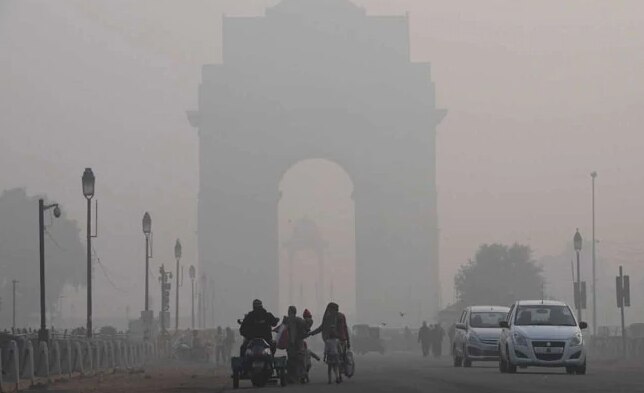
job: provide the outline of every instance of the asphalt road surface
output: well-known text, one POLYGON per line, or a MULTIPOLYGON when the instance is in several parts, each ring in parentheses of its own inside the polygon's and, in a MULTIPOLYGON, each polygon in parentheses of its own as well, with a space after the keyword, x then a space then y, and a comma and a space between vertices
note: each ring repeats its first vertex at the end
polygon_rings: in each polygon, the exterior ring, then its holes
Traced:
MULTIPOLYGON (((521 370, 516 374, 500 374, 496 363, 475 363, 472 368, 453 368, 450 358, 434 359, 424 359, 414 354, 388 354, 383 356, 374 354, 356 358, 356 375, 340 385, 328 385, 324 364, 315 363, 310 385, 290 385, 285 388, 272 386, 261 389, 267 392, 284 390, 290 393, 301 392, 315 393, 320 392, 385 392, 400 393, 427 392, 454 393, 459 392, 494 393, 539 392, 543 393, 558 392, 575 392, 636 393, 644 392, 644 364, 612 362, 589 362, 588 374, 582 376, 568 375, 561 369, 532 368, 521 370)), ((259 391, 251 387, 250 382, 242 381, 238 392, 259 391)), ((230 382, 224 391, 232 391, 230 382)))

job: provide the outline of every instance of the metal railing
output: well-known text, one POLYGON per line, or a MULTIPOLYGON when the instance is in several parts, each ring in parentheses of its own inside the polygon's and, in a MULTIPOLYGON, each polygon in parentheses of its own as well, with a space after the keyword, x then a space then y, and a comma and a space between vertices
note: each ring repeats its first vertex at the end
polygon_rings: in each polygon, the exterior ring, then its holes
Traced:
POLYGON ((590 338, 590 353, 594 358, 612 359, 623 358, 636 359, 640 359, 644 360, 644 337, 626 337, 626 354, 623 353, 623 340, 621 336, 598 336, 590 338))
POLYGON ((142 368, 145 364, 168 354, 167 348, 159 348, 154 342, 131 342, 124 336, 97 337, 90 340, 79 337, 53 338, 46 342, 38 342, 37 338, 26 335, 16 335, 0 344, 0 392, 19 391, 35 384, 40 381, 46 383, 61 377, 85 376, 112 370, 128 370, 142 368))

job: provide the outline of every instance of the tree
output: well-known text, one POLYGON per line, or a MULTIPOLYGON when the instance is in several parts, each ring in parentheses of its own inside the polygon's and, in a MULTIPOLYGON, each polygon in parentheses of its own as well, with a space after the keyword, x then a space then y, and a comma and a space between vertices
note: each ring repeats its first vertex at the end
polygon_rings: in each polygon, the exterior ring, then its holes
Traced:
POLYGON ((532 258, 532 252, 529 246, 515 244, 509 247, 501 244, 483 244, 478 250, 473 261, 461 267, 455 278, 455 288, 459 302, 465 306, 472 305, 508 305, 516 300, 525 299, 540 299, 542 295, 543 283, 542 269, 535 262, 532 258))
MULTIPOLYGON (((39 306, 39 276, 38 197, 28 197, 24 189, 14 189, 0 193, 0 293, 10 299, 12 288, 11 280, 19 280, 17 300, 17 324, 24 326, 28 324, 37 325, 39 306)), ((45 218, 46 229, 45 242, 46 264, 46 297, 48 314, 57 311, 59 295, 67 284, 78 288, 85 280, 85 249, 80 239, 80 231, 75 221, 66 218, 64 208, 61 218, 52 218, 47 211, 45 218)), ((4 307, 0 314, 0 324, 7 326, 11 325, 11 307, 4 307)))
POLYGON ((104 326, 100 328, 99 333, 102 336, 114 336, 117 334, 117 330, 115 327, 111 326, 104 326))

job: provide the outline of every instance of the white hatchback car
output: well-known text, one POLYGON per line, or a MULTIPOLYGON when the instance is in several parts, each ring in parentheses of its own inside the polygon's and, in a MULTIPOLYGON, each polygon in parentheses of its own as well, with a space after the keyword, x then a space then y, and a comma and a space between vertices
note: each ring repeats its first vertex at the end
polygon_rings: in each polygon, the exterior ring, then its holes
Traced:
POLYGON ((502 373, 514 373, 518 367, 536 366, 543 367, 564 367, 569 374, 586 374, 586 351, 584 347, 584 341, 581 330, 587 327, 586 322, 577 322, 569 306, 562 301, 518 301, 511 306, 507 319, 499 323, 503 329, 499 343, 499 368, 502 373))
POLYGON ((453 363, 455 367, 470 367, 473 361, 497 361, 499 356, 498 347, 499 338, 502 330, 499 325, 499 322, 506 319, 509 308, 500 306, 470 306, 465 309, 457 323, 452 348, 453 363))

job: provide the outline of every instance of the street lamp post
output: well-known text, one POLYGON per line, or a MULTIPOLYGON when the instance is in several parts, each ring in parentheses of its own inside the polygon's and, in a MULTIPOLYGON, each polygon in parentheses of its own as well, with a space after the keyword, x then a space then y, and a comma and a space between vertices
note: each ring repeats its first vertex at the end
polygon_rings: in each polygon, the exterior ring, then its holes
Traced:
POLYGON ((151 223, 151 218, 148 212, 145 212, 142 222, 142 227, 145 238, 145 293, 143 318, 144 328, 144 339, 146 340, 150 338, 150 327, 152 316, 149 310, 149 259, 151 256, 150 249, 151 223))
POLYGON ((192 294, 191 297, 191 327, 194 331, 195 325, 195 320, 194 299, 194 282, 196 274, 195 268, 192 264, 189 269, 189 274, 191 281, 192 294))
POLYGON ((182 254, 182 247, 181 243, 179 239, 177 239, 175 245, 176 273, 176 277, 175 300, 175 330, 178 331, 179 329, 179 277, 180 261, 182 254))
POLYGON ((582 297, 581 299, 582 294, 580 270, 580 254, 582 247, 582 238, 580 234, 578 228, 573 238, 574 248, 576 252, 577 262, 577 287, 576 285, 577 304, 578 320, 581 321, 582 317, 582 297))
POLYGON ((591 174, 592 182, 592 279, 593 313, 593 336, 596 336, 597 332, 597 318, 596 295, 596 250, 595 227, 595 180, 597 176, 597 172, 593 171, 591 174))
POLYGON ((93 236, 91 232, 91 201, 95 192, 95 177, 91 168, 86 168, 82 176, 82 186, 83 194, 87 201, 87 283, 87 327, 86 325, 87 333, 87 338, 91 338, 93 329, 92 326, 92 269, 91 246, 91 240, 93 236))
POLYGON ((44 212, 53 208, 54 217, 60 217, 61 212, 58 204, 45 205, 43 199, 39 199, 39 233, 40 279, 40 322, 39 341, 43 341, 48 342, 48 332, 46 328, 46 301, 45 278, 45 257, 44 234, 44 212))

